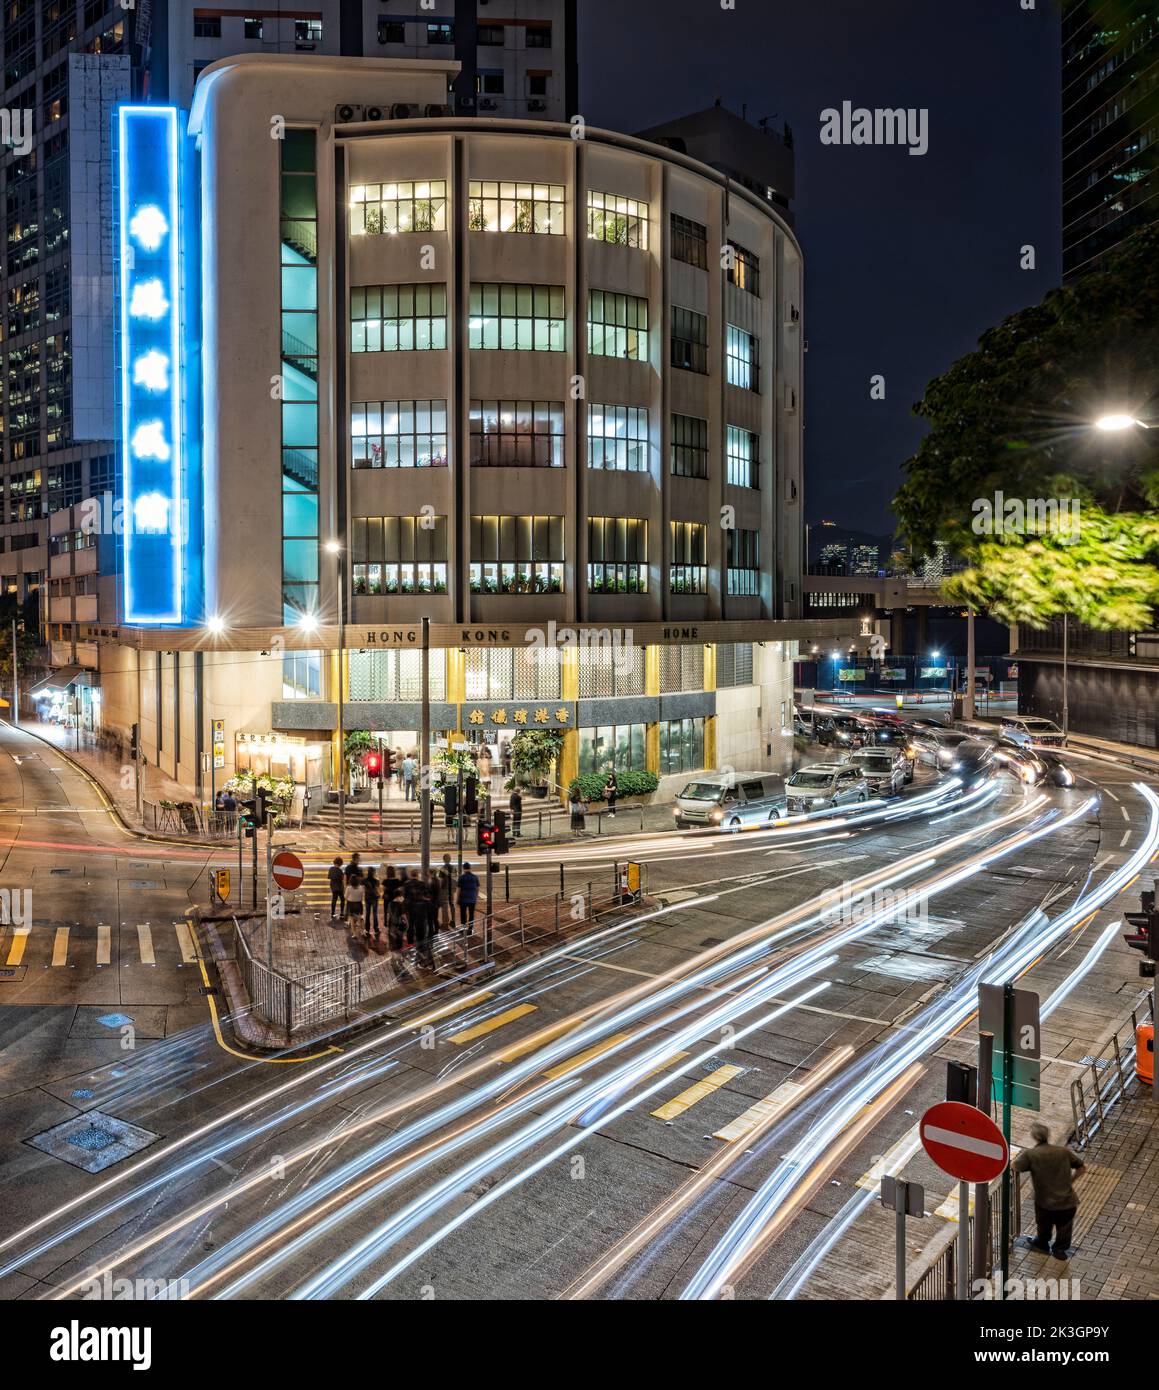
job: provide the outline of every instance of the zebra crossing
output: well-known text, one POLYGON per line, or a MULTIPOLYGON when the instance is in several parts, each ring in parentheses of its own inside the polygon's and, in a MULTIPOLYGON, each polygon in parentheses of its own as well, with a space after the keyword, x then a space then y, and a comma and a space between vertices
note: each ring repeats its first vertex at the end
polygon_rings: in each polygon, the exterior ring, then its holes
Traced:
POLYGON ((170 923, 142 923, 59 926, 43 925, 0 927, 0 967, 57 970, 93 966, 98 970, 118 968, 185 968, 197 965, 199 954, 189 923, 182 921, 170 923))

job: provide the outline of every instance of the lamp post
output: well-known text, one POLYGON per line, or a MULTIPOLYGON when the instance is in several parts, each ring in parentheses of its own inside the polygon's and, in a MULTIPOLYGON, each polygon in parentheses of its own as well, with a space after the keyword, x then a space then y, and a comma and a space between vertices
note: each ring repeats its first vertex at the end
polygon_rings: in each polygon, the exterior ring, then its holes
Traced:
POLYGON ((338 727, 339 761, 338 789, 339 795, 339 847, 345 849, 345 785, 346 767, 344 721, 344 686, 345 682, 344 659, 344 574, 340 561, 342 546, 337 540, 328 540, 324 547, 327 553, 335 557, 337 574, 338 663, 337 718, 338 727))

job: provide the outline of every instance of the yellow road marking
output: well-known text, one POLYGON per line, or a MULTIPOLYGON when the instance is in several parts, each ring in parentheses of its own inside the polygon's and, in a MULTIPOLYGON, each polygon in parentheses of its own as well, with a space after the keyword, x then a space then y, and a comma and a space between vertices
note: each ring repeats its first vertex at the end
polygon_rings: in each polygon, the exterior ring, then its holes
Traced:
POLYGON ((53 967, 64 967, 67 963, 69 936, 70 928, 60 926, 55 933, 52 959, 51 963, 53 967))
POLYGON ((496 1054, 496 1059, 503 1062, 510 1062, 545 1045, 580 1025, 574 1017, 541 1030, 530 1038, 515 1044, 496 1054))
POLYGON ((138 923, 137 928, 141 961, 142 965, 156 965, 150 926, 138 923))
POLYGON ((737 1140, 776 1114, 792 1105, 805 1088, 803 1083, 788 1081, 783 1083, 767 1096, 758 1101, 721 1129, 715 1132, 713 1137, 728 1142, 737 1140))
POLYGON ((461 1011, 494 996, 492 992, 485 992, 481 994, 476 994, 464 999, 455 1001, 432 1012, 423 1014, 420 1018, 414 1021, 416 1027, 424 1026, 461 1011))
POLYGON ((188 924, 183 922, 175 923, 175 929, 180 950, 183 964, 194 964, 197 958, 193 939, 188 924))
POLYGON ((97 949, 96 962, 98 966, 111 964, 111 927, 107 925, 98 925, 97 932, 97 949))
POLYGON ((575 1057, 542 1073, 545 1078, 553 1080, 585 1065, 589 1061, 629 1038, 632 1034, 622 1033, 614 1035, 606 1040, 586 1049, 575 1057))
POLYGON ((21 964, 30 932, 30 927, 15 927, 13 937, 6 963, 9 966, 17 966, 21 964))
POLYGON ((675 1119, 682 1114, 744 1071, 743 1067, 732 1065, 723 1065, 716 1068, 706 1077, 697 1082, 651 1113, 654 1117, 669 1120, 675 1119))
POLYGON ((514 1007, 479 1024, 451 1036, 449 1041, 461 1044, 486 1035, 506 1024, 537 1010, 537 1005, 523 1004, 514 1007))
POLYGON ((856 1186, 873 1190, 879 1189, 882 1176, 899 1173, 905 1164, 920 1148, 919 1126, 915 1124, 893 1144, 887 1152, 879 1157, 857 1181, 856 1186))
MULTIPOLYGON (((321 1052, 302 1057, 266 1057, 244 1052, 232 1047, 224 1040, 215 1001, 212 995, 206 995, 211 1021, 217 1043, 223 1051, 244 1060, 269 1064, 293 1065, 316 1060, 329 1054, 341 1052, 342 1049, 332 1044, 321 1052)), ((204 960, 199 958, 197 962, 206 990, 211 986, 204 960)))
POLYGON ((638 1079, 641 1081, 647 1080, 663 1071, 677 1062, 685 1058, 690 1054, 686 1051, 679 1051, 669 1056, 638 1079))

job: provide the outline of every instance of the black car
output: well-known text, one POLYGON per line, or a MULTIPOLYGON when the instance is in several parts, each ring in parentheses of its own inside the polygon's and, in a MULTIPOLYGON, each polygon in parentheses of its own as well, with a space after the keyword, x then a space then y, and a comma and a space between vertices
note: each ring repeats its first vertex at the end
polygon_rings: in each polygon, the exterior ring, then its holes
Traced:
POLYGON ((846 748, 863 746, 868 740, 871 732, 868 726, 855 716, 846 714, 814 716, 815 740, 823 746, 833 746, 846 748))

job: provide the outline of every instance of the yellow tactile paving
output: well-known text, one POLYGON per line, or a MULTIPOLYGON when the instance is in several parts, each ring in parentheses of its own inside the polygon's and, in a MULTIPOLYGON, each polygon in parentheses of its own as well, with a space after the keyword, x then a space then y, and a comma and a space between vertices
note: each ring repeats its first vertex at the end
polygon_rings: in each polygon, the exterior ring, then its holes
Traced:
POLYGON ((537 1006, 529 1004, 516 1006, 477 1025, 450 1036, 449 1041, 461 1044, 486 1035, 507 1024, 536 1010, 537 1006))
POLYGON ((414 1021, 416 1026, 425 1026, 492 998, 493 994, 490 991, 464 999, 455 1001, 429 1013, 426 1013, 414 1021))
POLYGON ((60 927, 55 930, 52 959, 51 963, 53 967, 62 967, 67 965, 70 929, 66 927, 60 927))
POLYGON ((503 1062, 511 1062, 548 1043, 579 1026, 573 1018, 540 1030, 530 1038, 515 1044, 496 1054, 496 1059, 503 1062))
POLYGON ((628 1039, 632 1034, 623 1033, 615 1035, 600 1043, 586 1049, 576 1056, 542 1073, 545 1078, 553 1080, 581 1067, 594 1058, 608 1051, 619 1043, 628 1039))
POLYGON ((729 1143, 737 1140, 775 1114, 791 1106, 805 1087, 801 1083, 789 1081, 783 1083, 767 1096, 758 1101, 722 1128, 714 1133, 713 1137, 729 1143))
POLYGON ((7 966, 19 966, 22 962, 31 929, 27 927, 18 927, 14 929, 12 942, 6 962, 7 966))
POLYGON ((744 1071, 743 1067, 727 1064, 716 1068, 707 1076, 696 1082, 671 1100, 652 1112, 653 1117, 668 1120, 675 1119, 744 1071))

